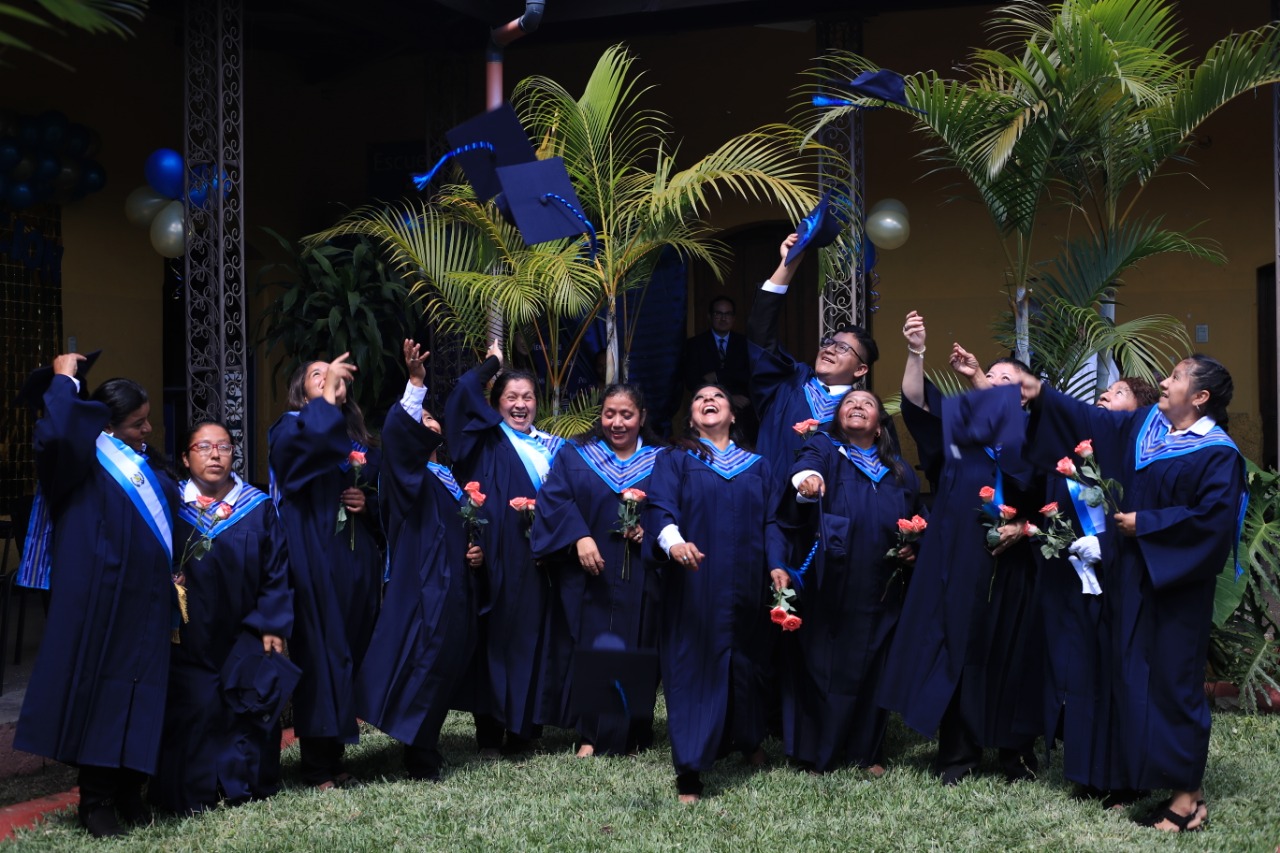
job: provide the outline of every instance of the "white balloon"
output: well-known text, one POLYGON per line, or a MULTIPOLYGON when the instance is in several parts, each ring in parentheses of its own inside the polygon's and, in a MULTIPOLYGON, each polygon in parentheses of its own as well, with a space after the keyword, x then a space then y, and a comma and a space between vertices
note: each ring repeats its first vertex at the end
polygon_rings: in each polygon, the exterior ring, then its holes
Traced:
POLYGON ((864 227, 865 232, 873 244, 879 249, 890 250, 895 249, 906 243, 910 233, 910 227, 907 218, 899 212, 891 210, 880 210, 867 216, 864 227))
POLYGON ((138 227, 145 228, 149 226, 156 215, 170 200, 158 195, 147 185, 142 185, 133 190, 126 199, 125 206, 126 217, 130 223, 138 227))
POLYGON ((909 221, 909 214, 906 205, 899 200, 892 198, 885 198, 873 205, 868 212, 868 214, 873 214, 883 210, 894 211, 900 213, 902 218, 909 221))
POLYGON ((167 203, 151 222, 150 235, 153 247, 158 253, 167 258, 177 258, 185 253, 185 212, 182 200, 174 200, 167 203))

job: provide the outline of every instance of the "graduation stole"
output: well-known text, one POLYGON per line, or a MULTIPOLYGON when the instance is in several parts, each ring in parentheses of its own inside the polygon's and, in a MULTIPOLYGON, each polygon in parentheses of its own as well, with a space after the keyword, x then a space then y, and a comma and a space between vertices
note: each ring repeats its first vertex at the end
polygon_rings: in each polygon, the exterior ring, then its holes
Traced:
POLYGON ((52 561, 51 556, 52 522, 47 503, 38 484, 37 485, 23 551, 14 583, 24 587, 48 590, 52 561))
MULTIPOLYGON (((184 502, 179 509, 179 517, 208 539, 213 540, 220 534, 245 518, 251 511, 270 499, 269 495, 249 484, 245 483, 233 472, 231 476, 236 485, 224 500, 215 502, 202 511, 196 501, 184 502), (216 515, 216 509, 224 504, 230 507, 231 513, 225 519, 219 520, 216 515)), ((185 498, 187 489, 190 481, 183 481, 178 485, 185 498)))
POLYGON ((874 446, 864 450, 854 445, 844 444, 828 433, 829 438, 836 447, 839 453, 870 479, 873 483, 878 484, 885 476, 889 472, 889 468, 882 463, 877 450, 874 446))
POLYGON ((1003 475, 999 463, 1000 446, 994 448, 984 446, 983 450, 989 458, 995 462, 994 485, 994 496, 991 502, 984 506, 987 513, 994 517, 999 518, 1001 514, 999 507, 1004 503, 1003 492, 1003 475))
MULTIPOLYGON (((1202 436, 1188 430, 1180 435, 1170 435, 1172 424, 1159 408, 1152 406, 1135 441, 1135 470, 1141 470, 1155 461, 1183 456, 1208 447, 1219 446, 1229 447, 1239 453, 1238 447, 1221 427, 1215 424, 1209 432, 1202 436)), ((1239 541, 1248 506, 1249 493, 1246 487, 1241 497, 1237 520, 1237 528, 1232 552, 1235 560, 1235 577, 1238 582, 1244 571, 1238 559, 1239 541)))
POLYGON ((687 452, 726 480, 731 480, 748 469, 762 458, 762 457, 739 447, 731 441, 725 450, 721 451, 711 442, 704 438, 700 439, 709 452, 707 458, 691 450, 687 452))
POLYGON ((650 475, 660 449, 656 446, 638 446, 635 452, 626 460, 620 460, 611 448, 604 442, 597 439, 585 444, 575 446, 577 451, 584 461, 614 493, 620 494, 623 490, 634 486, 650 475))
POLYGON ((831 421, 843 393, 834 395, 825 389, 823 385, 814 375, 804 384, 804 391, 811 415, 815 419, 824 424, 831 421))
POLYGON ((1101 504, 1095 507, 1087 505, 1082 496, 1084 488, 1079 482, 1073 479, 1067 478, 1066 483, 1068 491, 1085 536, 1096 536, 1105 529, 1106 521, 1105 505, 1101 504))
POLYGON ((535 429, 528 434, 516 431, 503 421, 500 426, 519 457, 533 485, 535 492, 539 490, 548 473, 555 455, 563 444, 563 439, 543 433, 535 429))
POLYGON ((456 501, 462 502, 464 494, 452 472, 448 467, 440 463, 434 462, 428 462, 427 467, 446 488, 456 501))
POLYGON ((173 524, 171 512, 156 474, 143 456, 115 437, 104 432, 99 434, 96 444, 98 461, 104 469, 122 488, 135 508, 164 550, 170 563, 173 556, 172 532, 173 524))
MULTIPOLYGON (((362 454, 367 454, 369 448, 361 443, 353 439, 351 440, 352 452, 358 452, 362 454)), ((339 465, 340 469, 344 472, 350 469, 351 465, 349 456, 339 465)))

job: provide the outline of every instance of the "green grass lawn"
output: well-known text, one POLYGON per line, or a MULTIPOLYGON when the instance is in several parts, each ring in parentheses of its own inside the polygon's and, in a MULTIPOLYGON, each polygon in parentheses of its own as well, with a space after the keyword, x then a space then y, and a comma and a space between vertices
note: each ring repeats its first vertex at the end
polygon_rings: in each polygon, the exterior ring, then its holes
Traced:
MULTIPOLYGON (((737 755, 725 758, 705 778, 708 797, 692 807, 677 804, 663 721, 658 721, 659 747, 636 758, 574 759, 569 732, 548 731, 541 752, 523 760, 486 763, 475 758, 470 717, 453 713, 447 722, 442 743, 449 764, 442 784, 402 782, 399 745, 374 731, 348 753, 350 771, 369 781, 363 786, 320 793, 296 786, 297 746, 285 752, 286 790, 271 800, 184 819, 166 819, 112 843, 95 842, 80 830, 70 812, 18 836, 12 849, 67 850, 133 849, 148 850, 344 851, 399 849, 527 850, 998 850, 1100 851, 1155 850, 1275 851, 1280 835, 1280 717, 1216 713, 1207 785, 1211 824, 1205 832, 1173 838, 1135 825, 1125 813, 1107 813, 1093 803, 1074 800, 1056 758, 1037 782, 1008 785, 997 775, 982 775, 946 790, 926 774, 933 746, 895 724, 891 729, 891 771, 879 780, 853 769, 816 777, 787 768, 777 742, 766 743, 771 766, 754 772, 737 755)), ((1134 808, 1141 814, 1155 801, 1134 808)))

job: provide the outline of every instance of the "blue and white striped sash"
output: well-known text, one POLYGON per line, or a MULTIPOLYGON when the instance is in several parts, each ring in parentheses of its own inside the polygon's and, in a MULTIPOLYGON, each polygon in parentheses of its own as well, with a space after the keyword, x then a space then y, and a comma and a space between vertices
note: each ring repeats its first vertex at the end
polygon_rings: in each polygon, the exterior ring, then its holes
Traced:
POLYGON ((528 434, 516 431, 504 422, 500 426, 522 462, 534 487, 535 492, 539 490, 549 471, 555 455, 563 443, 563 439, 535 430, 528 434))
POLYGON ((805 396, 811 413, 811 417, 824 424, 831 421, 843 394, 832 394, 823 388, 822 383, 815 377, 811 377, 804 385, 805 396))
POLYGON ((427 467, 435 476, 447 489, 454 499, 460 502, 464 498, 464 494, 452 472, 447 466, 436 462, 428 462, 427 467))
POLYGON ((1155 461, 1182 456, 1211 446, 1224 446, 1240 452, 1235 444, 1221 427, 1216 425, 1204 436, 1189 431, 1178 435, 1168 435, 1173 426, 1166 416, 1156 407, 1152 407, 1136 439, 1135 454, 1135 469, 1140 470, 1155 461))
POLYGON ((584 461, 612 491, 619 494, 624 490, 634 486, 650 475, 660 450, 657 446, 640 446, 627 460, 620 460, 614 451, 598 439, 576 447, 577 451, 584 461))
POLYGON ((216 502, 204 511, 203 518, 198 504, 195 500, 187 501, 189 480, 179 484, 185 501, 179 508, 179 517, 208 538, 213 539, 230 528, 250 514, 252 510, 270 499, 268 495, 255 487, 242 481, 236 474, 231 473, 236 485, 223 501, 216 502), (231 506, 231 513, 226 519, 217 520, 214 514, 218 506, 224 504, 231 506))
POLYGON ((173 552, 172 536, 173 522, 170 508, 166 501, 157 476, 144 457, 118 439, 105 433, 99 433, 97 441, 97 459, 104 469, 122 488, 172 562, 173 552))
POLYGON ((726 480, 730 480, 747 470, 762 458, 758 455, 751 453, 731 442, 725 450, 721 451, 711 442, 704 438, 700 440, 706 447, 709 452, 706 458, 691 450, 687 452, 726 480))
POLYGON ((874 446, 864 450, 856 446, 845 444, 828 435, 832 442, 836 445, 838 452, 873 482, 878 484, 885 476, 889 472, 889 468, 882 463, 877 450, 874 446))

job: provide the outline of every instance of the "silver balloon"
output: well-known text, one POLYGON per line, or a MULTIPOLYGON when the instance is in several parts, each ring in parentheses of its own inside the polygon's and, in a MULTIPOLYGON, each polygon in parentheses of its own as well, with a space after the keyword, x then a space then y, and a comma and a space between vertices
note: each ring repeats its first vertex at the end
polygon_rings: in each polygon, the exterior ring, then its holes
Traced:
POLYGON ((868 212, 868 214, 873 214, 884 210, 899 212, 903 218, 909 220, 909 216, 907 208, 905 204, 899 200, 892 198, 885 198, 873 205, 868 212))
POLYGON ((143 228, 147 228, 162 208, 169 204, 170 200, 158 195, 147 184, 138 187, 130 193, 125 202, 125 211, 127 219, 131 224, 143 228))
POLYGON ((155 216, 150 225, 150 233, 152 245, 158 253, 167 258, 177 258, 185 253, 185 243, 184 206, 182 200, 175 200, 167 203, 155 216))
POLYGON ((907 241, 910 233, 910 226, 906 216, 896 211, 890 210, 880 210, 868 215, 865 221, 864 230, 871 242, 879 249, 890 250, 900 247, 907 241))

